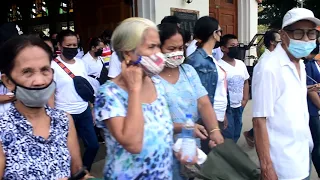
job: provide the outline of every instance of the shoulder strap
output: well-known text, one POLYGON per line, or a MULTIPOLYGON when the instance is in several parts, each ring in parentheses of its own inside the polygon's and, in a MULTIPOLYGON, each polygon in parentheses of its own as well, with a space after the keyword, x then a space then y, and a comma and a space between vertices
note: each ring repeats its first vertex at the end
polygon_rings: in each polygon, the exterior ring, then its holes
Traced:
POLYGON ((63 63, 56 58, 56 59, 53 60, 68 74, 72 79, 76 76, 63 64, 63 63))

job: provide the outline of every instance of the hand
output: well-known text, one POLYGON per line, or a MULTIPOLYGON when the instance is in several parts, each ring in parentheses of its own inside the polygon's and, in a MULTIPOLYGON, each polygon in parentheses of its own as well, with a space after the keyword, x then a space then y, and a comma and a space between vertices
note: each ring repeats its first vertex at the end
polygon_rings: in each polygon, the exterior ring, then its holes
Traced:
POLYGON ((84 176, 86 177, 84 177, 80 180, 86 180, 91 179, 96 177, 91 176, 87 170, 86 172, 88 173, 84 176))
POLYGON ((126 63, 126 61, 123 61, 121 64, 122 71, 121 73, 127 86, 129 91, 140 91, 142 86, 142 83, 143 71, 141 67, 133 65, 128 66, 126 63))
POLYGON ((210 137, 209 146, 210 147, 212 148, 220 144, 224 143, 224 139, 220 131, 215 131, 211 133, 209 137, 210 137))
POLYGON ((195 157, 194 156, 191 162, 188 162, 189 157, 188 156, 184 157, 182 157, 182 153, 180 149, 180 152, 174 152, 176 157, 178 161, 180 161, 181 164, 186 165, 193 165, 197 163, 198 159, 197 154, 199 153, 197 153, 195 157))
POLYGON ((242 100, 241 105, 243 108, 244 109, 248 101, 249 100, 242 100))
POLYGON ((208 134, 204 126, 197 124, 195 126, 194 133, 196 137, 202 139, 202 140, 207 139, 208 135, 208 134))
POLYGON ((268 168, 263 168, 261 172, 262 178, 262 180, 278 180, 278 178, 276 173, 273 167, 272 166, 268 168))
POLYGON ((4 96, 4 100, 2 101, 8 102, 12 102, 16 100, 15 95, 2 95, 4 96))
POLYGON ((228 125, 228 120, 226 116, 225 115, 224 123, 223 121, 224 124, 223 130, 224 128, 224 130, 227 129, 228 125))

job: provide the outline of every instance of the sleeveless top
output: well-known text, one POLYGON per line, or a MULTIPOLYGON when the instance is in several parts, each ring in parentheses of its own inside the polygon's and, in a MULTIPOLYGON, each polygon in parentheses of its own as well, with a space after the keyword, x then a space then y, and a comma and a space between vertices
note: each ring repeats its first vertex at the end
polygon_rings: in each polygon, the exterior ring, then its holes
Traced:
POLYGON ((69 128, 69 120, 66 113, 59 110, 46 107, 46 113, 51 118, 49 139, 45 139, 42 137, 33 135, 33 129, 31 123, 21 114, 17 110, 13 103, 5 114, 0 115, 0 139, 6 159, 4 175, 3 179, 6 180, 27 179, 31 180, 36 179, 43 180, 45 179, 56 180, 60 178, 69 177, 71 174, 70 165, 71 167, 71 159, 67 145, 67 140, 69 128))

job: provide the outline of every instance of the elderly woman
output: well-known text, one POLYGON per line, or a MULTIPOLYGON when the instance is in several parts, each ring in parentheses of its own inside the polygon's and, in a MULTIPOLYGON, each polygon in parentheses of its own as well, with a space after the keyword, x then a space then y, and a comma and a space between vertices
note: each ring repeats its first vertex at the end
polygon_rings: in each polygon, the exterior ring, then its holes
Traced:
POLYGON ((164 66, 164 58, 160 50, 160 43, 158 31, 156 25, 149 20, 141 18, 130 18, 123 21, 115 30, 112 37, 112 44, 120 59, 122 71, 119 76, 101 86, 96 98, 95 109, 97 121, 98 125, 104 129, 106 139, 107 153, 104 174, 105 179, 172 179, 172 160, 173 126, 166 100, 164 96, 164 91, 159 84, 153 82, 150 77, 160 73, 164 66))
POLYGON ((71 116, 64 112, 59 110, 49 108, 46 104, 55 89, 55 84, 53 81, 53 72, 50 66, 52 55, 52 51, 41 39, 34 37, 19 36, 12 39, 5 43, 0 51, 1 60, 0 64, 1 76, 2 81, 7 88, 14 93, 16 100, 6 112, 0 116, 0 179, 48 179, 55 180, 62 178, 70 177, 71 173, 76 173, 82 166, 79 147, 75 127, 71 116))
MULTIPOLYGON (((182 64, 184 61, 184 49, 183 34, 180 28, 173 24, 159 24, 159 30, 161 45, 161 50, 167 59, 166 62, 166 66, 159 76, 154 76, 154 79, 159 79, 164 86, 166 93, 165 95, 168 103, 172 119, 174 123, 174 131, 177 137, 181 137, 181 130, 186 121, 185 114, 186 113, 192 114, 193 121, 196 123, 201 118, 205 125, 205 128, 201 125, 197 124, 195 129, 195 133, 198 138, 205 139, 210 139, 212 146, 223 143, 224 140, 221 134, 215 113, 208 97, 206 89, 203 86, 197 73, 193 67, 187 64, 182 64)), ((174 174, 174 180, 185 179, 178 174, 180 169, 176 161, 175 163, 174 174)), ((200 140, 198 144, 200 146, 200 140)))

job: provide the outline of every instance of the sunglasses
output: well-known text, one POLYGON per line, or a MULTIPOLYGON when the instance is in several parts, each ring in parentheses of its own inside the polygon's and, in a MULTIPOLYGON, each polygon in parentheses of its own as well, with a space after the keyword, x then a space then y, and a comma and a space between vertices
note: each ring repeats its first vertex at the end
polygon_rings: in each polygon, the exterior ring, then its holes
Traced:
POLYGON ((293 37, 293 39, 298 40, 299 40, 303 39, 306 34, 308 38, 310 40, 316 40, 319 36, 319 31, 316 29, 293 29, 295 30, 291 29, 283 29, 286 31, 291 33, 293 37))

